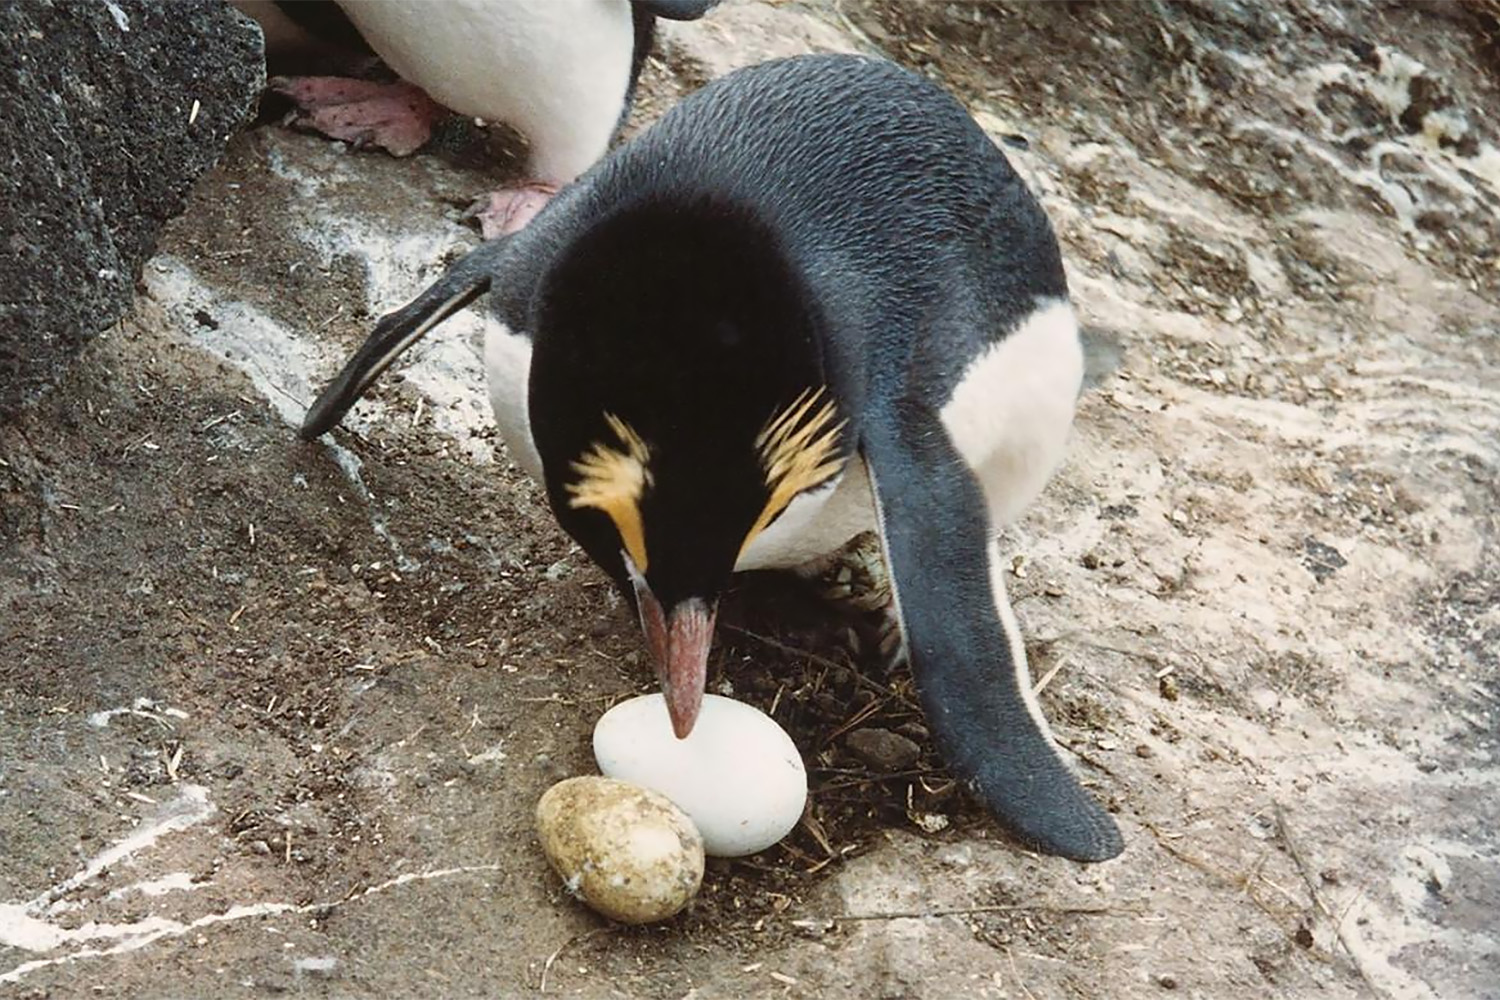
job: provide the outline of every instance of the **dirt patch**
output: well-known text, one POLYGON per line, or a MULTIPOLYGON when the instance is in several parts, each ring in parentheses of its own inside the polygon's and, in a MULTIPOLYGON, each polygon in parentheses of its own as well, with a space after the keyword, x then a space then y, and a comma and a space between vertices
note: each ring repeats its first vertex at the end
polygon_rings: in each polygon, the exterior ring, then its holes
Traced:
POLYGON ((744 4, 664 32, 632 129, 713 75, 783 50, 880 49, 953 87, 1039 191, 1058 229, 1094 357, 1069 463, 1004 542, 1017 559, 1009 582, 1056 734, 1127 832, 1125 856, 1092 868, 1017 851, 952 784, 934 754, 908 678, 851 655, 846 624, 785 581, 747 577, 725 609, 710 682, 772 712, 804 752, 814 789, 807 819, 781 846, 740 862, 713 862, 694 908, 660 928, 611 928, 567 899, 531 834, 531 807, 552 781, 592 770, 587 738, 606 707, 651 686, 639 638, 607 583, 568 540, 491 432, 478 349, 487 319, 456 316, 380 383, 329 444, 301 445, 292 426, 375 317, 406 301, 476 238, 461 210, 512 165, 463 144, 400 162, 266 126, 238 137, 147 269, 135 313, 86 352, 58 393, 0 430, 0 839, 0 988, 35 996, 120 995, 511 995, 542 990, 588 996, 1500 996, 1496 768, 1500 410, 1495 128, 1500 84, 1472 19, 1418 5, 744 4), (873 766, 858 729, 895 733, 918 747, 896 772, 873 766))

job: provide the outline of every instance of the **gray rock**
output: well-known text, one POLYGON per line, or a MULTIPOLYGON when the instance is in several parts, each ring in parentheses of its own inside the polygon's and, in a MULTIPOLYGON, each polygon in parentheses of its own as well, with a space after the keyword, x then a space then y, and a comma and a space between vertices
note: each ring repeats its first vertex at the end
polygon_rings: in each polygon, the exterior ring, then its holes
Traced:
POLYGON ((847 748, 862 761, 875 770, 890 772, 905 770, 917 762, 921 752, 918 744, 900 734, 881 728, 863 728, 851 732, 846 739, 847 748))
POLYGON ((42 392, 87 340, 116 321, 129 305, 134 284, 165 223, 181 212, 193 181, 218 161, 230 136, 250 118, 265 79, 261 29, 219 0, 34 0, 0 6, 0 208, 0 411, 42 392))
POLYGON ((1343 554, 1331 546, 1308 536, 1304 541, 1303 561, 1316 580, 1320 584, 1348 564, 1343 554))

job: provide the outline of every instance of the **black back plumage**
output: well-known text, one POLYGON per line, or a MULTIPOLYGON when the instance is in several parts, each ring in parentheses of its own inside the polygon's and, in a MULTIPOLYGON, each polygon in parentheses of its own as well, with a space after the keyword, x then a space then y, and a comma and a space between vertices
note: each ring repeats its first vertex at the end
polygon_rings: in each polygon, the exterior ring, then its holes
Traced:
MULTIPOLYGON (((549 212, 563 231, 586 229, 615 214, 648 203, 688 212, 693 205, 736 205, 774 231, 781 252, 802 272, 813 298, 830 317, 830 362, 843 391, 874 390, 873 403, 894 401, 908 381, 925 396, 942 399, 961 373, 943 359, 968 359, 1013 328, 1039 298, 1067 294, 1062 262, 1047 218, 1003 156, 957 101, 928 82, 888 62, 856 56, 814 56, 765 63, 712 82, 598 166, 549 212), (976 322, 952 324, 934 341, 937 316, 965 310, 976 322), (955 292, 969 293, 972 301, 954 302, 955 292)), ((566 243, 540 228, 517 242, 566 243)), ((509 316, 522 329, 529 329, 526 316, 509 316)))

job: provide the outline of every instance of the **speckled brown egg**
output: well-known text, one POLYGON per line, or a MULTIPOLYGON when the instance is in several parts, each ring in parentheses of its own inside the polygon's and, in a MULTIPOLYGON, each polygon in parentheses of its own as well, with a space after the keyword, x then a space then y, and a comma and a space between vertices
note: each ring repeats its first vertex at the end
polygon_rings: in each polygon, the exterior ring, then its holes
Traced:
POLYGON ((537 803, 536 828, 546 857, 574 896, 611 920, 634 924, 663 920, 681 911, 700 888, 704 871, 703 840, 689 817, 663 795, 624 781, 588 776, 567 779, 550 788, 537 803))

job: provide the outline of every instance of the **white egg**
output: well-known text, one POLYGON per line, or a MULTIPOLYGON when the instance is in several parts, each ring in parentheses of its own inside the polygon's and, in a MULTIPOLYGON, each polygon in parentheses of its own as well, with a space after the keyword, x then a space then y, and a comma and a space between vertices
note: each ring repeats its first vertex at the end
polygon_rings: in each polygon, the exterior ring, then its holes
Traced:
POLYGON ((625 701, 606 712, 595 727, 593 746, 598 765, 604 775, 661 792, 690 816, 702 836, 706 855, 735 858, 762 850, 783 838, 799 821, 807 798, 807 776, 798 749, 783 729, 759 709, 729 698, 706 694, 693 732, 684 740, 676 739, 662 694, 656 693, 625 701))

